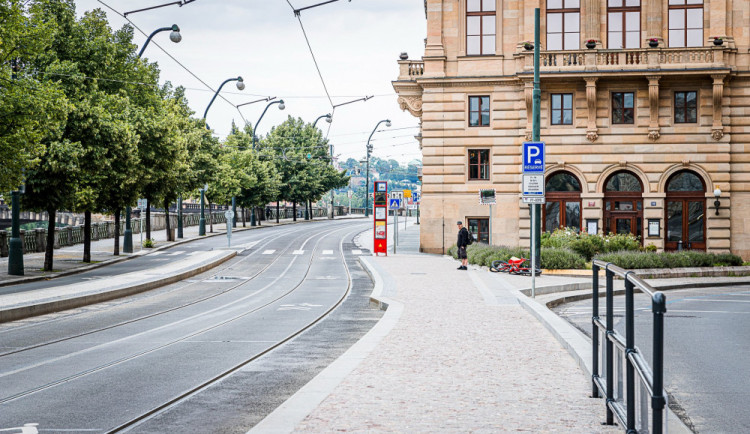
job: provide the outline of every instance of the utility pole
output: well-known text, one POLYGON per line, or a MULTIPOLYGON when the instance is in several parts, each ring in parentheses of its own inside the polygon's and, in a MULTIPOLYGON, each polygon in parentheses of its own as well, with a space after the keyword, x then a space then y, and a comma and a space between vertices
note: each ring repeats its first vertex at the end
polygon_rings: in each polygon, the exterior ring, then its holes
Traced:
MULTIPOLYGON (((540 9, 535 7, 534 48, 533 102, 532 127, 532 142, 540 142, 540 109, 541 101, 540 78, 539 66, 540 56, 540 9)), ((532 297, 535 296, 535 281, 536 269, 541 267, 540 262, 541 238, 541 204, 530 204, 531 212, 531 228, 532 276, 532 297)))

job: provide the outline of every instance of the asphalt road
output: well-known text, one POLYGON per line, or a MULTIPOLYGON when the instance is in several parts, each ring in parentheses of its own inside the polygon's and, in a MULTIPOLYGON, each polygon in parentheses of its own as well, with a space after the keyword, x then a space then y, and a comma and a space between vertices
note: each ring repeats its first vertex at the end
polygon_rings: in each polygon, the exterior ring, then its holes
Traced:
MULTIPOLYGON (((667 308, 665 319, 665 388, 670 396, 670 407, 697 433, 750 433, 750 414, 747 410, 747 405, 750 401, 750 378, 748 371, 750 350, 750 286, 735 286, 671 291, 666 292, 667 308)), ((635 294, 636 318, 636 345, 643 353, 647 360, 651 360, 651 320, 650 299, 642 294, 635 294)), ((562 305, 553 310, 559 315, 591 337, 591 299, 562 305)), ((624 334, 624 297, 615 297, 615 328, 624 334)), ((601 299, 600 310, 605 300, 601 299)))
MULTIPOLYGON (((120 429, 135 432, 245 432, 367 332, 382 313, 369 307, 368 295, 373 285, 356 258, 360 253, 350 240, 369 226, 366 222, 341 220, 269 228, 233 234, 233 245, 245 244, 248 249, 232 260, 207 273, 148 293, 73 310, 0 325, 0 430, 37 422, 39 430, 107 432, 120 429)), ((101 278, 116 280, 117 274, 147 268, 150 264, 177 259, 181 255, 227 245, 225 237, 201 240, 177 246, 161 255, 143 257, 66 279, 101 278)))

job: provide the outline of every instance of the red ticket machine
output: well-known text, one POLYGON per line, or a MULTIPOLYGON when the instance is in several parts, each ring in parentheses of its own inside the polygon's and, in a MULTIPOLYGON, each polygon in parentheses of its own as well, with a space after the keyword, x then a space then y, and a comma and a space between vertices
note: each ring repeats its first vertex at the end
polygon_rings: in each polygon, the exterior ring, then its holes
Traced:
POLYGON ((373 253, 377 254, 384 253, 387 257, 387 218, 388 214, 387 210, 388 200, 387 182, 383 181, 374 181, 374 188, 373 212, 374 222, 374 240, 373 244, 374 248, 373 253))

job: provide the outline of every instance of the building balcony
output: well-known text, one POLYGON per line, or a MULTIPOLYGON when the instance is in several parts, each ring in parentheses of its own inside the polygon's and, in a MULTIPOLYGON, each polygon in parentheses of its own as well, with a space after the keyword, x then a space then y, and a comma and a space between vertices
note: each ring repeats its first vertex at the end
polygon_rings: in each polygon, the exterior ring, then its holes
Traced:
POLYGON ((415 80, 422 77, 424 73, 425 68, 423 60, 398 60, 399 68, 399 74, 398 81, 406 81, 415 80))
MULTIPOLYGON (((673 72, 683 74, 687 72, 704 73, 717 70, 729 71, 733 69, 735 50, 722 46, 713 46, 709 47, 679 48, 649 48, 616 50, 606 49, 592 49, 561 51, 541 51, 540 56, 540 72, 551 74, 567 74, 578 75, 583 73, 636 75, 673 72)), ((519 75, 533 73, 533 52, 526 51, 518 54, 517 58, 522 65, 518 71, 519 75)))

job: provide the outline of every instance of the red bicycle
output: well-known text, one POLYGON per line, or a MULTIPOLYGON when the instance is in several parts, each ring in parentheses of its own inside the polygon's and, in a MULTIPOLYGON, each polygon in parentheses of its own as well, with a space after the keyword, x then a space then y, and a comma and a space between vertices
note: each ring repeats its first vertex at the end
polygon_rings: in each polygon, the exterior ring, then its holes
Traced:
MULTIPOLYGON (((509 274, 524 275, 531 275, 531 271, 530 264, 526 264, 531 260, 527 258, 522 258, 512 257, 507 261, 493 261, 490 271, 497 272, 508 272, 509 274)), ((541 269, 537 268, 535 275, 541 275, 541 269)))

